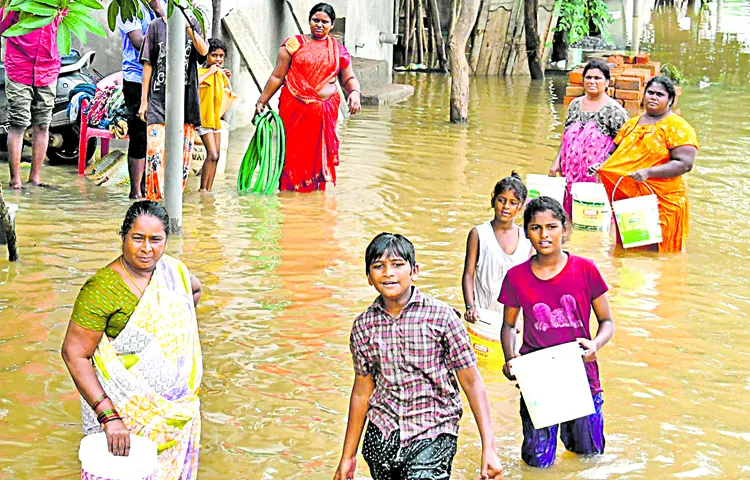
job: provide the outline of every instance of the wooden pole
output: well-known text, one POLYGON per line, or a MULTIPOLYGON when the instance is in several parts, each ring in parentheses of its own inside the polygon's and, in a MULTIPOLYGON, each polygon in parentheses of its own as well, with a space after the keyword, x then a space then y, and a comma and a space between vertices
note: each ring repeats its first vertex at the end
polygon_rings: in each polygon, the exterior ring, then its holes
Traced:
POLYGON ((416 35, 417 11, 416 13, 417 7, 416 0, 411 0, 411 6, 412 16, 410 22, 411 48, 411 55, 410 64, 416 63, 418 52, 418 44, 416 35))
POLYGON ((405 14, 404 15, 404 31, 403 35, 404 41, 404 65, 407 66, 409 65, 410 42, 411 32, 410 26, 411 24, 411 4, 413 0, 405 0, 404 5, 405 14))
POLYGON ((416 12, 417 16, 416 21, 416 30, 418 50, 417 63, 421 65, 425 62, 424 28, 424 15, 423 0, 417 0, 417 7, 416 12))
POLYGON ((8 249, 8 259, 12 262, 18 261, 19 257, 18 253, 17 238, 15 231, 15 229, 2 193, 2 186, 0 183, 0 223, 3 229, 8 249))
POLYGON ((535 80, 544 78, 544 72, 540 60, 540 45, 538 27, 538 0, 525 0, 524 24, 526 43, 526 50, 531 78, 535 80))
POLYGON ((425 14, 427 18, 426 27, 426 39, 427 65, 428 69, 432 69, 434 65, 435 58, 434 43, 434 34, 432 26, 431 15, 429 3, 425 3, 425 14))
POLYGON ((428 11, 430 12, 429 19, 431 21, 435 44, 435 52, 439 63, 439 67, 443 72, 447 71, 447 59, 445 45, 443 41, 442 30, 438 5, 437 0, 428 0, 428 11))

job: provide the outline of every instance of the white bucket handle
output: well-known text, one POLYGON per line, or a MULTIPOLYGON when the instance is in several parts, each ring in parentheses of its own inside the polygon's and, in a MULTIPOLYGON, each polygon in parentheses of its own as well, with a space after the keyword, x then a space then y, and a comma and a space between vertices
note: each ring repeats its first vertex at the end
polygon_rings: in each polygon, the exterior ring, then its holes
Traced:
MULTIPOLYGON (((617 190, 621 181, 627 177, 623 176, 618 179, 618 180, 615 184, 612 194, 610 199, 611 203, 614 203, 614 197, 617 190)), ((646 181, 643 181, 638 183, 643 183, 650 190, 652 194, 656 195, 654 191, 646 181)))
MULTIPOLYGON (((515 357, 510 360, 509 361, 509 368, 511 375, 513 375, 514 365, 513 359, 517 358, 519 357, 515 357)), ((581 346, 580 351, 581 349, 580 354, 582 357, 585 356, 586 352, 586 350, 581 346)), ((580 342, 579 345, 580 347, 580 342)))

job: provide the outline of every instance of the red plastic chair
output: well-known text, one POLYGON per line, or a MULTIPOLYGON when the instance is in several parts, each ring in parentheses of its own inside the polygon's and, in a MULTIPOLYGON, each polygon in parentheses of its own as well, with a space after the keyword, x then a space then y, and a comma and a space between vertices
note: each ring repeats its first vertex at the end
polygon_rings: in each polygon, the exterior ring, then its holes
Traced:
MULTIPOLYGON (((85 98, 81 103, 80 110, 81 114, 79 144, 78 174, 83 176, 87 165, 87 151, 89 139, 94 138, 100 139, 101 149, 100 156, 103 157, 107 155, 109 151, 109 140, 116 138, 108 129, 99 129, 88 126, 88 116, 84 113, 90 101, 85 98)), ((101 88, 113 85, 122 85, 122 72, 116 72, 103 79, 97 84, 97 88, 101 88)))

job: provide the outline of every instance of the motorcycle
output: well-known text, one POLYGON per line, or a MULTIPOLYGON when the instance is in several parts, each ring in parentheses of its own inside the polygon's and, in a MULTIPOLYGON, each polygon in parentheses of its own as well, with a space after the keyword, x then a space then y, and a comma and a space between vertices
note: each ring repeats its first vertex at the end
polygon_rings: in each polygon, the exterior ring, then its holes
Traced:
MULTIPOLYGON (((91 67, 95 56, 94 50, 83 54, 74 49, 70 54, 61 57, 61 67, 57 82, 57 88, 56 97, 49 129, 50 133, 47 154, 50 164, 78 164, 80 127, 79 118, 71 122, 67 112, 67 108, 70 102, 69 94, 72 89, 81 84, 90 83, 97 84, 103 76, 91 67)), ((0 112, 0 148, 7 150, 7 134, 9 127, 7 116, 8 109, 5 91, 5 73, 4 64, 0 63, 0 112)), ((96 138, 91 138, 87 150, 87 162, 93 155, 96 148, 96 138)), ((31 127, 24 133, 24 141, 25 145, 31 145, 31 127)))

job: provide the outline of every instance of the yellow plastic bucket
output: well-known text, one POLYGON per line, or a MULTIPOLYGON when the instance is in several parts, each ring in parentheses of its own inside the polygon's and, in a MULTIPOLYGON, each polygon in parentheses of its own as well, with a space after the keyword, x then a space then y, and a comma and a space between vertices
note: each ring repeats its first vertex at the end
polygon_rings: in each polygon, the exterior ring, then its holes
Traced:
POLYGON ((649 185, 643 182, 653 194, 614 201, 614 195, 620 183, 624 177, 621 177, 616 183, 612 193, 612 206, 615 216, 621 241, 624 248, 631 248, 659 243, 663 241, 658 206, 658 198, 649 185))
POLYGON ((479 365, 483 368, 490 370, 501 371, 504 365, 504 356, 500 339, 502 323, 502 313, 480 308, 476 308, 481 319, 475 323, 467 323, 467 329, 471 343, 477 357, 479 365))
POLYGON ((573 183, 571 188, 572 204, 572 221, 574 226, 583 229, 608 231, 611 223, 611 219, 612 215, 606 191, 603 185, 597 183, 587 182, 573 183))

